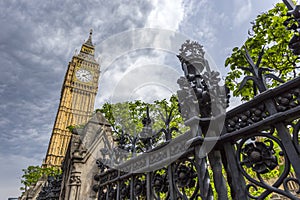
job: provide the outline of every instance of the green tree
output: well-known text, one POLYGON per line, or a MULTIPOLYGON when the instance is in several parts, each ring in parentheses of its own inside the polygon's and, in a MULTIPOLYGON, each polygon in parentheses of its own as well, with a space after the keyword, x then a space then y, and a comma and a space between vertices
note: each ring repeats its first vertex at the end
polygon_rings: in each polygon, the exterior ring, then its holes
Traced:
POLYGON ((143 120, 147 115, 147 107, 149 108, 149 112, 151 120, 151 126, 153 131, 157 133, 161 131, 160 137, 163 134, 163 129, 165 130, 173 128, 173 130, 179 130, 173 132, 173 137, 181 132, 184 132, 189 129, 185 126, 182 118, 179 111, 177 97, 173 96, 168 100, 157 100, 151 104, 143 102, 138 100, 131 102, 116 103, 116 104, 105 103, 101 108, 97 110, 103 113, 105 117, 112 126, 114 138, 118 141, 122 134, 126 134, 131 136, 135 136, 142 132, 143 128, 143 120))
POLYGON ((39 179, 43 177, 44 176, 55 176, 61 174, 61 169, 60 169, 56 167, 49 167, 45 168, 38 166, 29 166, 25 169, 22 169, 22 170, 24 174, 22 175, 21 182, 24 186, 24 187, 19 188, 23 191, 26 191, 28 188, 29 187, 37 183, 39 179))
MULTIPOLYGON (((226 67, 230 66, 230 71, 226 79, 226 84, 233 93, 234 96, 240 96, 244 100, 248 100, 255 95, 253 84, 254 83, 249 80, 241 90, 240 87, 241 77, 250 75, 250 71, 244 68, 249 66, 245 55, 247 49, 251 58, 252 58, 255 64, 259 59, 259 55, 263 52, 260 62, 260 67, 265 69, 263 73, 267 72, 268 68, 273 71, 272 73, 284 81, 289 80, 297 75, 296 67, 297 68, 298 57, 294 55, 288 47, 288 44, 293 34, 293 33, 285 28, 284 23, 288 18, 286 6, 282 3, 277 3, 274 8, 260 15, 259 14, 252 24, 252 28, 248 33, 248 38, 243 46, 233 48, 231 56, 226 59, 225 64, 226 67)), ((279 83, 279 79, 275 79, 265 81, 269 87, 276 87, 279 83)))

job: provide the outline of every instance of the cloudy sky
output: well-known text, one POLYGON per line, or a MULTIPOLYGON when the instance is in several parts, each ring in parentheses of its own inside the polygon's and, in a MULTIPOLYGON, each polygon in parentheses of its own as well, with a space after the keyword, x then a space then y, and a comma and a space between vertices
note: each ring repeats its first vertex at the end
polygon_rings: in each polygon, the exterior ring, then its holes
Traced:
POLYGON ((26 0, 0 0, 0 114, 0 199, 19 196, 21 170, 29 165, 40 165, 45 156, 60 97, 60 91, 67 66, 74 53, 88 37, 89 29, 93 28, 93 41, 97 46, 96 50, 97 58, 101 65, 101 74, 96 104, 96 108, 106 101, 110 102, 140 98, 150 102, 154 98, 161 98, 176 91, 176 80, 181 73, 179 63, 176 56, 183 40, 189 38, 195 40, 203 44, 210 59, 210 63, 222 71, 225 77, 224 62, 233 47, 240 46, 246 40, 250 22, 259 14, 271 8, 278 0, 226 0, 222 1, 196 0, 155 0, 149 1, 135 0, 115 1, 97 0, 75 1, 67 0, 63 1, 55 0, 48 1, 26 0))

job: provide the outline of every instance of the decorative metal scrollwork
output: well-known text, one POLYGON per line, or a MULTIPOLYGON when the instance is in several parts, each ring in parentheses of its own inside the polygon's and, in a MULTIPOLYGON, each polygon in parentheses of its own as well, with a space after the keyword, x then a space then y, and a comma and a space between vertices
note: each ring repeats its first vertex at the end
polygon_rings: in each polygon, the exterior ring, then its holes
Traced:
POLYGON ((289 173, 291 170, 290 162, 284 149, 283 145, 279 139, 269 133, 258 133, 253 136, 242 139, 238 144, 237 153, 237 160, 239 164, 239 168, 243 174, 249 182, 246 187, 248 196, 254 199, 264 199, 273 192, 278 194, 283 195, 292 199, 298 199, 288 189, 288 187, 285 187, 287 181, 292 180, 292 177, 289 177, 289 173), (284 191, 279 187, 282 185, 284 186, 284 191))
POLYGON ((264 104, 261 104, 255 107, 249 108, 243 112, 242 112, 231 118, 226 119, 226 123, 227 131, 230 132, 238 130, 241 128, 245 127, 260 121, 264 119, 269 116, 269 113, 268 113, 264 104))
POLYGON ((189 84, 189 83, 185 77, 180 77, 177 81, 178 84, 180 88, 177 92, 179 102, 179 106, 180 112, 184 120, 187 120, 195 116, 199 116, 199 112, 198 103, 196 96, 193 89, 189 84))
POLYGON ((284 190, 292 195, 298 194, 299 196, 300 192, 300 181, 297 179, 293 177, 289 177, 285 179, 283 183, 284 189, 284 190), (290 187, 288 185, 289 182, 292 182, 298 186, 297 188, 299 188, 295 191, 291 192, 290 187))
POLYGON ((160 174, 156 173, 153 178, 152 183, 152 185, 155 191, 157 192, 166 193, 168 191, 168 187, 167 176, 166 174, 160 174))
POLYGON ((299 155, 300 155, 300 139, 299 135, 300 131, 300 120, 294 125, 293 126, 293 139, 294 145, 295 145, 299 155))
POLYGON ((102 161, 99 159, 97 159, 96 162, 97 165, 100 170, 100 172, 104 172, 105 170, 106 168, 107 170, 107 166, 102 162, 103 160, 102 161))
POLYGON ((187 165, 181 164, 178 165, 176 170, 175 171, 175 181, 179 188, 181 188, 185 187, 190 188, 194 187, 196 182, 194 178, 198 177, 197 176, 197 175, 191 163, 187 165))
POLYGON ((251 168, 256 172, 260 174, 264 174, 270 172, 278 166, 278 162, 277 157, 273 154, 275 154, 275 152, 273 148, 274 144, 271 140, 266 140, 263 142, 259 142, 257 141, 246 144, 242 149, 241 152, 243 156, 243 161, 242 159, 241 164, 246 166, 248 168, 252 167, 251 168), (269 142, 269 145, 265 144, 269 142))
POLYGON ((164 197, 168 196, 169 189, 168 184, 168 180, 167 169, 165 168, 163 168, 159 170, 153 172, 152 176, 152 180, 151 185, 153 189, 154 194, 153 194, 155 199, 159 200, 164 197))
POLYGON ((49 176, 46 183, 41 190, 37 198, 37 200, 58 200, 59 198, 61 187, 62 179, 62 175, 57 175, 59 176, 49 176))
POLYGON ((106 195, 107 197, 106 193, 107 191, 106 187, 100 187, 98 190, 98 199, 102 199, 100 200, 105 199, 106 199, 106 195))
POLYGON ((297 106, 298 104, 299 106, 300 94, 300 88, 295 88, 283 94, 282 94, 276 98, 277 106, 277 110, 280 112, 287 110, 288 110, 297 106))
POLYGON ((123 181, 120 186, 120 198, 123 199, 129 199, 130 197, 130 185, 124 181, 123 181))
POLYGON ((146 194, 146 184, 145 180, 140 180, 142 179, 139 178, 135 179, 134 188, 134 190, 135 196, 145 196, 146 194))
POLYGON ((194 162, 193 159, 191 159, 187 158, 183 160, 176 163, 174 172, 175 188, 177 192, 179 197, 183 199, 193 199, 197 196, 199 195, 199 185, 198 183, 196 167, 194 162))
POLYGON ((108 187, 107 192, 106 196, 107 194, 107 199, 116 199, 117 197, 117 187, 115 183, 114 184, 110 184, 108 187))
POLYGON ((181 89, 178 93, 178 97, 182 108, 186 108, 187 110, 182 109, 182 112, 185 118, 195 116, 195 111, 197 111, 194 107, 197 98, 198 110, 201 117, 209 117, 218 115, 228 106, 229 94, 228 88, 219 85, 221 79, 219 77, 219 72, 215 71, 211 71, 208 61, 204 57, 205 52, 202 45, 197 42, 187 40, 181 47, 179 50, 180 52, 178 56, 182 66, 185 76, 185 78, 181 77, 178 81, 181 89), (186 94, 192 99, 187 100, 184 94, 186 94), (192 110, 192 114, 185 114, 192 110), (191 105, 186 104, 190 101, 191 105), (215 109, 218 107, 220 109, 215 109))

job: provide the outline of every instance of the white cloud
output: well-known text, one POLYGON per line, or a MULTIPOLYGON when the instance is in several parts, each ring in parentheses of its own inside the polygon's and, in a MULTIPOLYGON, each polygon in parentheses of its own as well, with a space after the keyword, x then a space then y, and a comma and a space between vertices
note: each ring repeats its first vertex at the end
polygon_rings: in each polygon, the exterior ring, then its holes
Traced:
POLYGON ((242 1, 238 0, 234 0, 235 13, 234 20, 234 24, 237 26, 243 23, 249 23, 250 18, 252 11, 252 4, 251 0, 242 1))
POLYGON ((154 28, 160 28, 164 29, 177 30, 181 21, 182 21, 184 14, 184 10, 182 0, 153 0, 152 3, 154 8, 151 12, 148 18, 145 26, 147 27, 154 28))
MULTIPOLYGON (((176 81, 180 74, 176 68, 166 65, 165 58, 169 53, 158 50, 154 50, 144 49, 145 50, 140 50, 129 53, 123 56, 118 59, 104 72, 100 78, 99 88, 100 88, 97 99, 96 107, 98 107, 105 102, 115 102, 135 100, 131 98, 136 97, 135 92, 145 84, 150 83, 155 87, 157 87, 156 83, 157 84, 163 85, 168 87, 172 87, 172 91, 175 92, 174 89, 177 85, 176 81)), ((139 96, 140 99, 148 99, 149 94, 145 94, 143 97, 139 96)), ((172 54, 171 55, 176 59, 176 55, 172 54)), ((166 95, 157 95, 160 96, 165 96, 166 99, 166 95)), ((149 89, 149 84, 147 85, 148 89, 149 89)), ((140 95, 143 93, 138 93, 140 95)), ((164 93, 162 90, 162 94, 164 93)))
MULTIPOLYGON (((99 93, 97 99, 96 107, 97 107, 104 102, 108 101, 114 93, 115 88, 120 85, 119 81, 123 80, 121 85, 126 85, 128 86, 134 82, 142 80, 151 75, 146 71, 138 77, 134 75, 133 71, 149 65, 167 65, 171 64, 174 69, 174 63, 169 63, 167 58, 172 56, 172 60, 176 60, 178 65, 178 63, 176 55, 181 44, 187 39, 184 35, 176 33, 176 32, 163 29, 144 28, 146 29, 136 29, 118 34, 111 37, 102 42, 98 47, 100 52, 101 62, 100 62, 102 74, 101 72, 99 87, 99 93), (128 79, 129 70, 132 73, 128 79)), ((130 99, 125 99, 123 93, 121 101, 125 101, 130 99)), ((130 93, 127 93, 127 98, 131 95, 132 90, 130 93)), ((166 79, 168 79, 167 74, 166 77, 160 77, 166 79)), ((176 80, 174 80, 174 84, 177 85, 176 80)), ((135 87, 140 87, 138 86, 136 82, 135 87)), ((163 68, 160 69, 163 73, 163 68)))
POLYGON ((184 17, 180 25, 180 32, 185 34, 192 39, 198 41, 203 44, 207 47, 208 45, 212 45, 216 42, 217 24, 219 18, 219 14, 217 12, 217 7, 214 7, 214 2, 212 1, 203 0, 197 1, 189 0, 183 2, 184 12, 184 17))

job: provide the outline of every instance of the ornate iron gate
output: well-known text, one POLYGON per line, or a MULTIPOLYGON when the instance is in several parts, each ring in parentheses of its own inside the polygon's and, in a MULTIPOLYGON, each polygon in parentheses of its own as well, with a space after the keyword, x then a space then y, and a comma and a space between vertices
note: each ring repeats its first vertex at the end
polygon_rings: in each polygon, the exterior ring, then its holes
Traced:
MULTIPOLYGON (((290 81, 274 89, 267 89, 264 81, 265 77, 279 79, 272 74, 266 73, 267 69, 259 67, 259 61, 255 64, 246 49, 246 56, 249 66, 246 70, 252 73, 251 77, 246 78, 243 83, 249 79, 253 80, 260 94, 256 96, 250 101, 245 103, 226 113, 224 111, 228 102, 228 91, 219 85, 218 73, 209 69, 208 63, 204 58, 204 52, 201 45, 195 42, 187 41, 182 47, 178 56, 185 76, 179 78, 178 83, 181 88, 178 92, 179 105, 186 124, 190 127, 189 131, 173 139, 172 132, 177 130, 170 127, 169 120, 165 121, 167 129, 164 130, 166 141, 154 149, 150 142, 152 136, 134 139, 141 140, 148 149, 143 153, 130 159, 122 157, 122 152, 117 149, 103 150, 103 157, 97 161, 101 172, 94 178, 99 182, 94 188, 98 193, 98 199, 212 199, 216 197, 220 199, 264 199, 268 196, 292 199, 299 199, 300 173, 300 147, 299 143, 300 115, 300 77, 290 81), (269 176, 274 170, 278 173, 270 180, 269 176)), ((298 34, 290 41, 290 47, 298 54, 298 34)), ((150 131, 150 117, 144 119, 144 129, 150 131)), ((293 7, 287 2, 291 9, 295 9, 292 13, 294 19, 298 20, 297 8, 293 7)))

